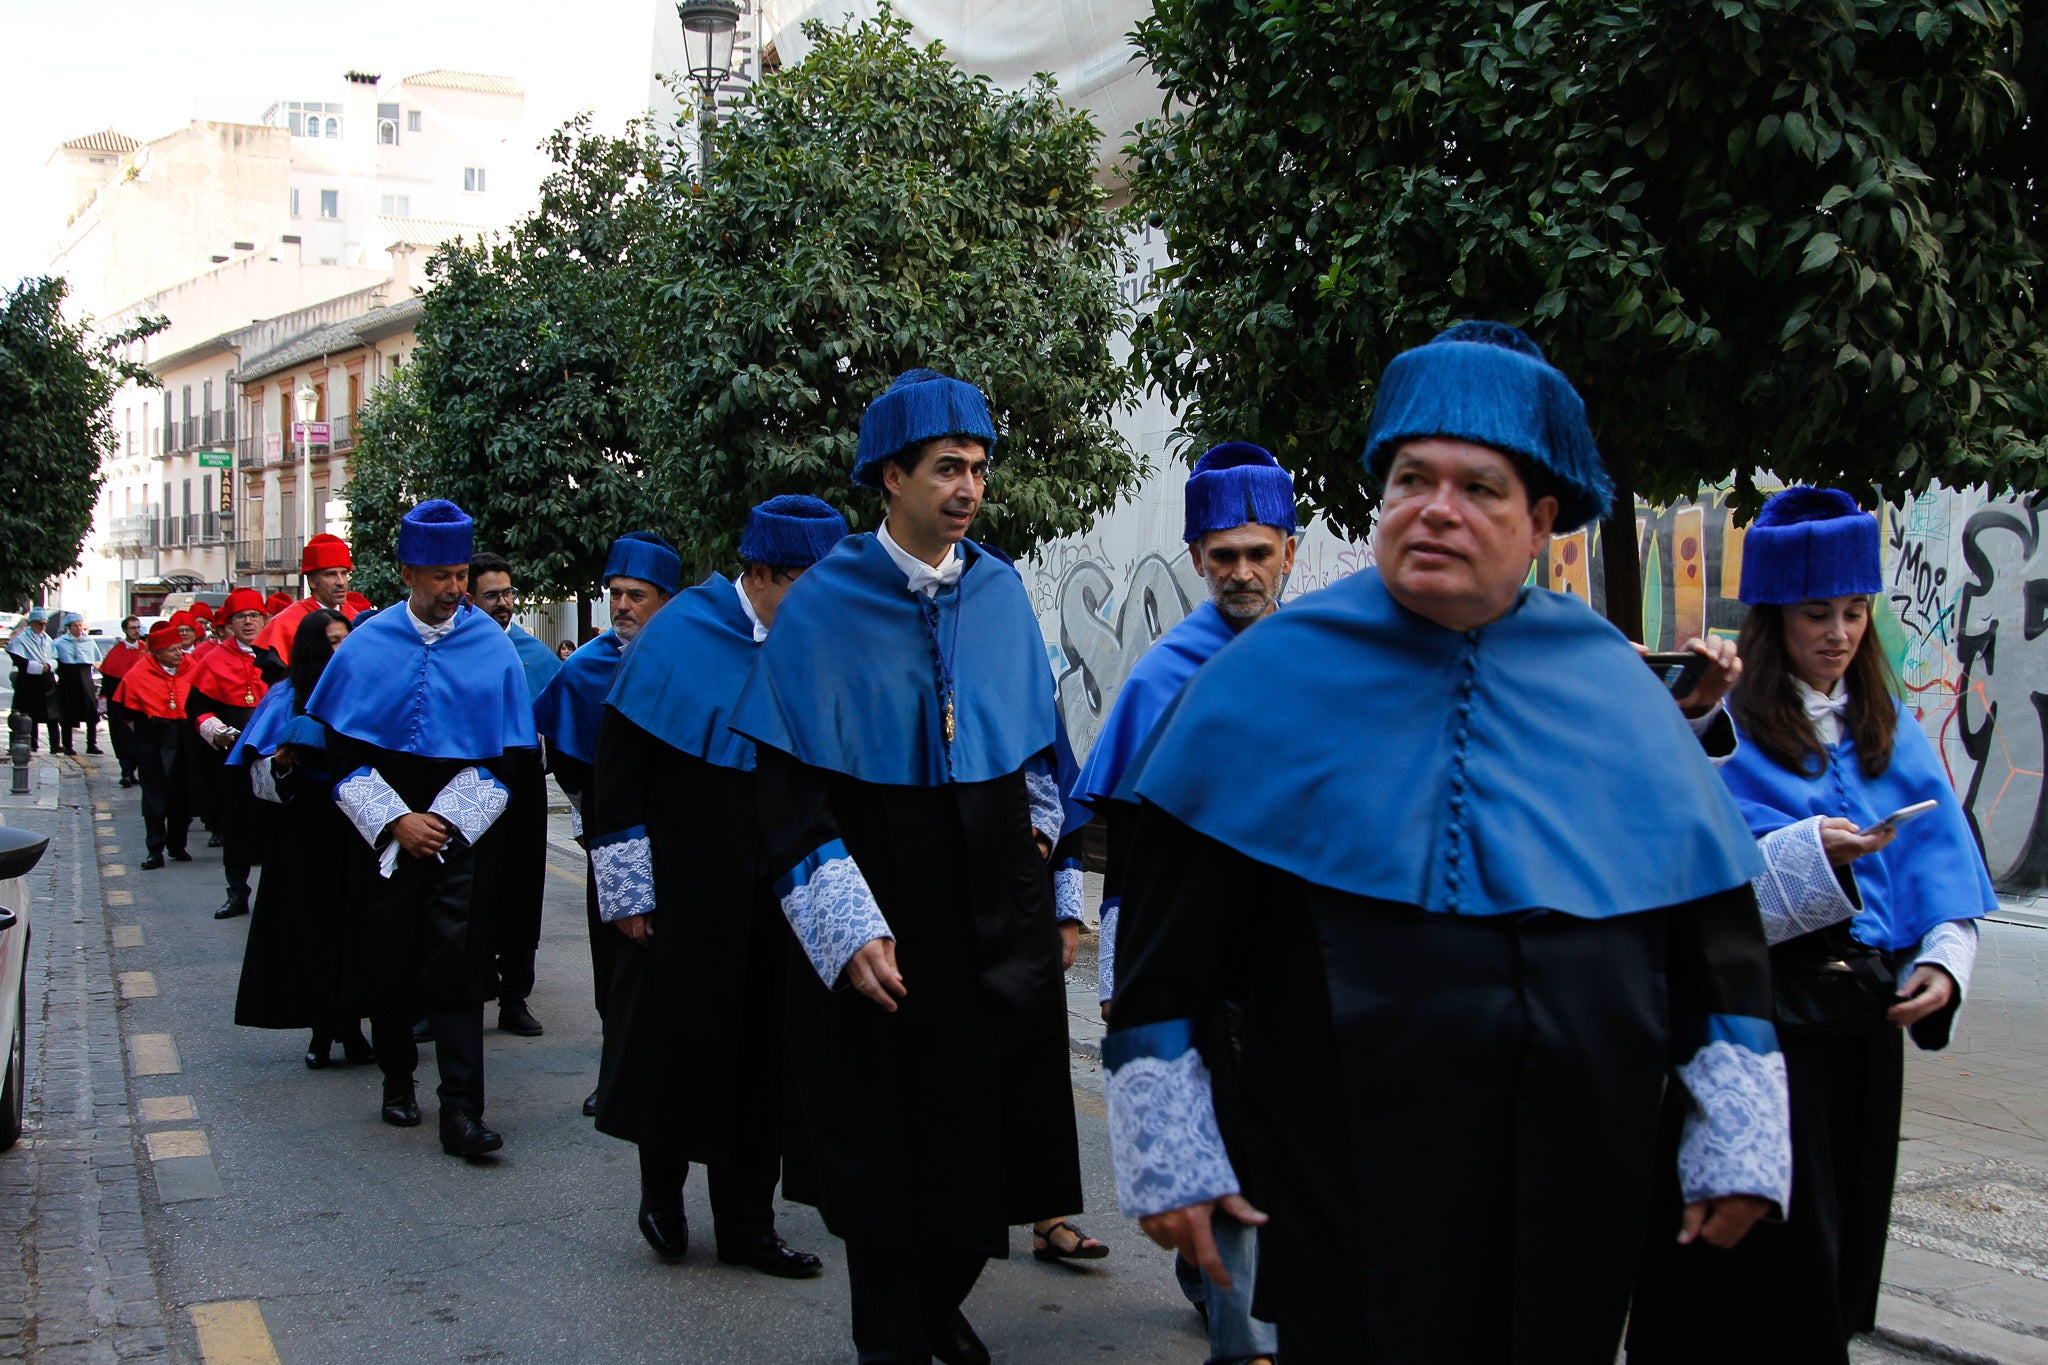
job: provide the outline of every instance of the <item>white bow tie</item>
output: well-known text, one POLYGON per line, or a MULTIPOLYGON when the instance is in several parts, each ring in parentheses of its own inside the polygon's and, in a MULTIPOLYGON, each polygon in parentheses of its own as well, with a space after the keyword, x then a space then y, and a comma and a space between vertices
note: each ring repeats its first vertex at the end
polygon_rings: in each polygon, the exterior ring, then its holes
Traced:
POLYGON ((1802 689, 1802 699, 1807 717, 1816 723, 1831 715, 1839 721, 1846 721, 1850 699, 1848 691, 1844 689, 1836 696, 1829 696, 1812 689, 1802 689))

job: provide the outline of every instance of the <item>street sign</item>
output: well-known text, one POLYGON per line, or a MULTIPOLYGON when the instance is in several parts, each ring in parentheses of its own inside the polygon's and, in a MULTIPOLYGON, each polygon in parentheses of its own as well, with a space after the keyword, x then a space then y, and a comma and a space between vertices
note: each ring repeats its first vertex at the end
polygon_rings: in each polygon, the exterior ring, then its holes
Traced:
POLYGON ((233 466, 232 453, 225 451, 205 450, 198 452, 198 463, 200 468, 229 469, 233 466))
POLYGON ((296 443, 302 442, 315 445, 331 444, 331 423, 323 421, 308 423, 294 422, 292 439, 296 443))

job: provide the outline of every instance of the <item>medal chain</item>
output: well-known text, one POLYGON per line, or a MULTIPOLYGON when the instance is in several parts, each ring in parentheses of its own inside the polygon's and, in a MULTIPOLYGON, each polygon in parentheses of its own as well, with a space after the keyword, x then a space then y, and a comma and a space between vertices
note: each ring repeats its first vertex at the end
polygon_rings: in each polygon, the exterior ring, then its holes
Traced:
POLYGON ((946 753, 949 777, 952 770, 952 746, 955 734, 955 677, 954 662, 956 658, 961 611, 957 598, 952 628, 950 649, 941 639, 937 596, 920 593, 922 614, 933 645, 935 677, 941 708, 941 731, 946 753))

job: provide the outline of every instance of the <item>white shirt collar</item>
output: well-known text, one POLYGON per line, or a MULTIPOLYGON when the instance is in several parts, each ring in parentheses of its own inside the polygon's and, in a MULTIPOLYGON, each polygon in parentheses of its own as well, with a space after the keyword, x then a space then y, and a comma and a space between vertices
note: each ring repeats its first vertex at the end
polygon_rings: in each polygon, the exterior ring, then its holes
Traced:
POLYGON ((460 609, 445 622, 439 625, 432 625, 421 619, 414 611, 408 601, 405 613, 424 643, 431 644, 452 632, 458 620, 460 609))
POLYGON ((1838 680, 1831 693, 1822 693, 1795 676, 1793 682, 1806 714, 1822 744, 1831 747, 1840 742, 1849 704, 1850 694, 1845 682, 1838 680))
POLYGON ((742 579, 734 579, 733 584, 743 609, 752 625, 753 641, 758 644, 768 638, 769 628, 761 622, 742 579))
POLYGON ((905 574, 907 590, 934 597, 940 589, 957 583, 965 568, 964 555, 957 543, 951 547, 951 553, 942 566, 937 568, 925 563, 901 548, 889 534, 885 519, 876 532, 878 541, 899 569, 905 574))

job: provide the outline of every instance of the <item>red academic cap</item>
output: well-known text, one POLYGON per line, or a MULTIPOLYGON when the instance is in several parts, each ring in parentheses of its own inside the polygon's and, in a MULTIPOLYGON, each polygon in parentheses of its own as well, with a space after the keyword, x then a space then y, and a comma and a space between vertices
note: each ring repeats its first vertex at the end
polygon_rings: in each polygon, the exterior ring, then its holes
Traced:
POLYGON ((189 610, 190 617, 196 621, 202 620, 210 622, 214 619, 216 612, 214 608, 203 601, 194 603, 189 610))
POLYGON ((265 605, 260 594, 252 588, 242 588, 235 590, 229 594, 219 613, 223 619, 245 611, 263 612, 265 605))
POLYGON ((342 539, 331 534, 321 533, 314 536, 306 543, 302 551, 302 572, 309 573, 321 569, 353 567, 348 546, 342 539))
POLYGON ((292 605, 295 599, 283 592, 278 592, 273 594, 264 602, 263 609, 267 616, 274 616, 284 609, 292 605))
POLYGON ((172 620, 160 623, 149 630, 146 642, 149 649, 155 651, 182 646, 175 615, 172 620))
POLYGON ((196 629, 196 623, 191 612, 182 610, 173 614, 169 619, 168 624, 174 628, 182 627, 196 629))

